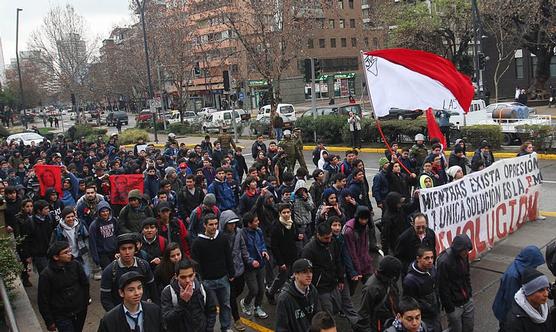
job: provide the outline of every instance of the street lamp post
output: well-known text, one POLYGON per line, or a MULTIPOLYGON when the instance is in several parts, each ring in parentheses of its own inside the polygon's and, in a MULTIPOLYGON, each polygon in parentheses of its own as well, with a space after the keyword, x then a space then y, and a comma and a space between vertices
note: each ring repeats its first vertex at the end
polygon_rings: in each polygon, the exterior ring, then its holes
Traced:
MULTIPOLYGON (((151 76, 149 56, 148 49, 146 29, 145 18, 144 14, 145 6, 147 0, 143 0, 141 4, 140 0, 136 0, 136 3, 139 9, 141 17, 141 21, 143 33, 143 38, 145 55, 147 71, 148 86, 149 90, 148 91, 150 101, 153 99, 153 88, 151 76)), ((155 142, 158 143, 157 129, 156 124, 156 110, 153 114, 153 120, 154 130, 155 142)))
POLYGON ((18 8, 16 10, 16 59, 18 75, 19 80, 20 98, 20 111, 23 110, 23 121, 25 124, 26 130, 28 127, 26 113, 24 106, 24 96, 22 80, 20 65, 19 58, 18 44, 19 26, 19 12, 23 10, 24 9, 18 8))
POLYGON ((472 8, 473 27, 474 37, 474 60, 475 78, 477 86, 478 94, 479 99, 483 99, 484 95, 482 77, 482 69, 481 69, 479 57, 481 53, 482 29, 477 2, 477 0, 471 0, 472 8))

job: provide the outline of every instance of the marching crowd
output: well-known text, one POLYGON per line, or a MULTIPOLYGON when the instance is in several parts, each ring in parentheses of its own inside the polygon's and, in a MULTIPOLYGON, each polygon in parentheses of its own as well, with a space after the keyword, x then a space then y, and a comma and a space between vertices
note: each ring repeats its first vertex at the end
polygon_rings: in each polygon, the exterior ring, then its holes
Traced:
MULTIPOLYGON (((433 140, 428 147, 422 134, 417 135, 414 147, 398 149, 397 143, 379 161, 379 171, 370 182, 365 175, 365 165, 354 148, 342 156, 329 153, 321 142, 312 153, 315 169, 310 175, 304 160, 300 130, 285 130, 283 140, 266 145, 261 135, 251 146, 252 167, 248 165, 241 149, 225 131, 214 142, 208 136, 191 150, 170 134, 164 149, 141 141, 132 147, 120 146, 116 133, 106 142, 100 138, 94 142, 74 141, 60 136, 37 145, 24 146, 15 142, 1 145, 0 184, 6 203, 6 228, 18 238, 17 252, 25 268, 20 277, 27 288, 32 286, 29 276, 32 266, 38 274, 38 307, 49 331, 82 331, 90 302, 90 280, 100 280, 101 305, 106 311, 98 331, 213 331, 218 316, 221 331, 246 330, 239 314, 264 320, 269 316, 263 308, 264 301, 275 307, 275 331, 335 331, 335 319, 347 319, 353 331, 441 331, 441 310, 445 311, 450 331, 473 331, 474 311, 468 254, 473 245, 466 234, 455 236, 449 249, 436 253, 435 231, 428 227, 427 216, 419 212, 419 189, 443 185, 491 165, 495 161, 488 142, 482 142, 471 160, 467 159, 465 141, 459 140, 448 157, 439 142, 433 140), (34 165, 53 165, 61 168, 61 188, 41 188, 46 180, 36 175, 34 165), (125 187, 111 188, 110 176, 143 174, 142 190, 125 187), (352 301, 354 293, 360 292, 360 303, 352 301), (372 196, 381 212, 373 210, 372 196), (123 199, 127 204, 114 204, 123 199)), ((550 331, 545 294, 549 281, 534 269, 545 261, 530 247, 506 281, 495 310, 503 331, 550 331)), ((524 153, 532 153, 527 145, 524 153)))

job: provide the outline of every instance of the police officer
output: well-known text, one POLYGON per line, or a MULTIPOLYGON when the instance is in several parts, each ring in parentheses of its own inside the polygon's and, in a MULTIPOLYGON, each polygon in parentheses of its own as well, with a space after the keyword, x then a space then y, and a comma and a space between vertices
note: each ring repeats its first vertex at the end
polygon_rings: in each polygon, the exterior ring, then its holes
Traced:
POLYGON ((154 280, 154 276, 151 270, 149 263, 141 258, 135 256, 137 249, 137 242, 140 241, 138 234, 130 233, 126 233, 118 236, 117 240, 119 257, 107 266, 104 270, 102 274, 100 289, 101 291, 101 302, 104 309, 108 311, 123 302, 119 292, 119 285, 121 276, 127 272, 134 271, 138 272, 145 277, 143 299, 144 301, 149 299, 153 302, 158 303, 159 297, 154 280))
POLYGON ((222 132, 218 137, 216 141, 220 143, 221 147, 225 154, 227 154, 233 146, 233 151, 235 151, 236 147, 236 145, 231 135, 228 133, 226 128, 222 128, 222 132))
POLYGON ((179 146, 179 144, 174 133, 169 133, 168 135, 168 139, 165 145, 165 148, 167 148, 171 146, 172 144, 176 144, 176 146, 179 146))
POLYGON ((295 145, 295 160, 298 161, 301 168, 307 169, 307 166, 304 159, 303 150, 302 132, 300 128, 294 128, 293 131, 293 138, 295 145))
POLYGON ((291 130, 284 130, 284 139, 279 143, 279 147, 281 147, 286 154, 286 168, 288 172, 294 173, 294 171, 296 160, 296 148, 294 140, 292 139, 291 130))

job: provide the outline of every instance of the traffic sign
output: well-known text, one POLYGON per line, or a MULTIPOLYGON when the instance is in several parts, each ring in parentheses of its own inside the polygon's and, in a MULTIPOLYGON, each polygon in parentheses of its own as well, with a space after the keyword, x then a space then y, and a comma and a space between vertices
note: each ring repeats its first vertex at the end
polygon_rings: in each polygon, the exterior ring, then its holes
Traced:
POLYGON ((162 101, 160 97, 156 97, 154 98, 149 100, 150 109, 151 108, 161 108, 162 106, 162 101))
POLYGON ((238 95, 238 99, 242 101, 243 101, 245 96, 243 92, 239 92, 238 95))

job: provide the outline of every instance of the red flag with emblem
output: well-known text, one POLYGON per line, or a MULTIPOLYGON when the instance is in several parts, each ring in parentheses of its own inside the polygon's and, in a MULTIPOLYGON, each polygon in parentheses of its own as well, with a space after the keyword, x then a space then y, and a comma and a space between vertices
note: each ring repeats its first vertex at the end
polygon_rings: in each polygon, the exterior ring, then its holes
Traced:
POLYGON ((144 181, 143 174, 125 174, 121 175, 110 175, 109 179, 110 181, 110 198, 111 204, 122 205, 128 205, 128 194, 131 190, 138 189, 143 193, 144 189, 144 181))
POLYGON ((55 165, 36 165, 34 168, 35 173, 39 182, 40 188, 40 195, 43 196, 45 195, 48 188, 54 188, 58 193, 61 198, 63 195, 61 174, 61 166, 55 165))

